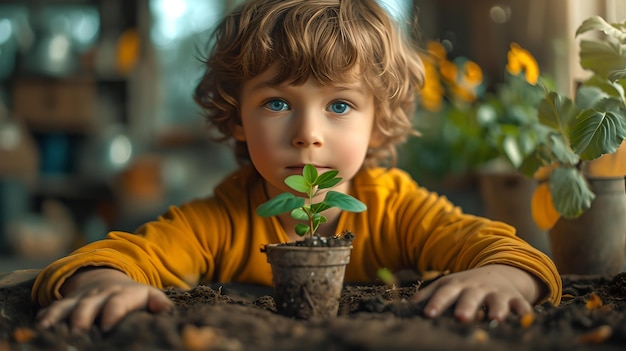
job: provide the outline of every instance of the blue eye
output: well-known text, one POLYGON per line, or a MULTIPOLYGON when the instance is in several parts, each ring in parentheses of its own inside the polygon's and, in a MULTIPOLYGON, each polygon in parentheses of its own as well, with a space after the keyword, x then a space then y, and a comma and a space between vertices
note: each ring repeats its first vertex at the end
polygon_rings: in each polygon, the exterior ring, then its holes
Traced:
POLYGON ((277 99, 273 99, 273 100, 268 101, 265 105, 267 108, 273 111, 284 111, 289 109, 289 105, 285 102, 281 100, 277 99))
POLYGON ((342 114, 346 112, 350 107, 347 103, 343 102, 335 102, 330 105, 330 110, 334 113, 342 114))

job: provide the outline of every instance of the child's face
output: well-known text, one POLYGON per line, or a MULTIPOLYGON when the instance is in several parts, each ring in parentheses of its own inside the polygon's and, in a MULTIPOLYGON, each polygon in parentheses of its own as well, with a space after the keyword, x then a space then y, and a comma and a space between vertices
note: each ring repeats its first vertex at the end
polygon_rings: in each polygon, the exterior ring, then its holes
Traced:
POLYGON ((283 182, 288 175, 301 173, 303 165, 309 163, 316 166, 321 174, 329 169, 336 169, 344 180, 336 190, 347 192, 348 182, 362 166, 372 135, 375 109, 373 95, 363 82, 348 83, 337 86, 323 86, 311 78, 302 85, 297 86, 284 83, 277 85, 270 83, 279 68, 274 66, 263 73, 244 83, 240 99, 242 126, 235 129, 235 137, 239 140, 247 143, 251 159, 256 168, 268 183, 269 196, 290 190, 283 182))

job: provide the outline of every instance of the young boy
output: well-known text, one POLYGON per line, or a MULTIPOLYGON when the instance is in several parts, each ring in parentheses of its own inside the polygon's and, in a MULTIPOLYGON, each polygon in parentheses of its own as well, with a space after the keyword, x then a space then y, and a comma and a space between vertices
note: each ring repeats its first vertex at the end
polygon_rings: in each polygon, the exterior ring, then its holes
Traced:
POLYGON ((235 142, 235 152, 243 166, 217 186, 213 196, 170 208, 167 213, 132 233, 112 232, 103 240, 91 243, 44 269, 33 286, 33 299, 43 307, 37 318, 42 328, 66 320, 76 329, 89 328, 99 317, 102 330, 108 330, 131 311, 143 309, 154 312, 168 310, 173 306, 161 289, 167 286, 189 288, 204 282, 239 282, 271 285, 271 270, 259 248, 266 243, 300 240, 293 229, 295 224, 288 214, 273 218, 257 217, 254 209, 275 195, 290 190, 282 181, 290 174, 300 173, 304 164, 313 163, 320 172, 336 168, 344 179, 334 190, 354 195, 369 207, 364 213, 343 213, 333 208, 324 213, 328 220, 318 231, 330 235, 348 229, 356 234, 346 276, 346 282, 374 282, 378 268, 452 271, 417 293, 416 300, 428 300, 424 313, 434 318, 450 307, 461 321, 471 320, 480 308, 487 307, 489 318, 502 320, 509 312, 521 315, 531 311, 531 304, 549 301, 558 305, 561 292, 561 279, 551 259, 515 236, 512 226, 464 214, 445 199, 418 187, 407 174, 397 169, 376 166, 395 161, 395 146, 411 133, 411 118, 416 92, 422 81, 422 67, 416 51, 402 36, 384 10, 373 0, 250 0, 226 17, 217 28, 214 48, 206 62, 207 70, 196 90, 196 101, 204 108, 210 125, 235 142))

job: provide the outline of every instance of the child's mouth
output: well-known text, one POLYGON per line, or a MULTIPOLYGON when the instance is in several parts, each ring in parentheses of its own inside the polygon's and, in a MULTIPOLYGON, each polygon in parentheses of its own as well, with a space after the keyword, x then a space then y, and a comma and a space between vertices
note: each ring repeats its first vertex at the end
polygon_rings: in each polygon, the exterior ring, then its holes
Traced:
MULTIPOLYGON (((301 173, 303 170, 305 165, 304 164, 300 165, 288 166, 287 169, 291 171, 296 171, 301 173)), ((328 167, 324 166, 312 165, 315 167, 319 174, 320 174, 329 169, 328 167)))

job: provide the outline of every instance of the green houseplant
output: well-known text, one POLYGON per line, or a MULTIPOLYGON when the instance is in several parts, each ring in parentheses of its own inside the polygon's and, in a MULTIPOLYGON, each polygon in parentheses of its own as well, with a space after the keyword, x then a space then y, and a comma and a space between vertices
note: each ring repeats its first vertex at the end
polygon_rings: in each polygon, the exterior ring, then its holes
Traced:
POLYGON ((595 196, 584 175, 585 162, 594 160, 605 154, 610 154, 616 152, 626 137, 626 23, 608 23, 600 17, 594 16, 584 21, 576 32, 577 36, 590 31, 601 31, 605 35, 597 39, 580 40, 580 52, 581 66, 592 73, 591 77, 580 84, 574 100, 554 91, 548 92, 540 103, 538 114, 542 135, 538 144, 519 167, 524 174, 537 177, 541 181, 546 180, 554 207, 560 216, 568 218, 576 218, 589 208, 595 196))
POLYGON ((272 268, 277 310, 284 315, 301 319, 309 319, 314 317, 325 318, 336 316, 338 311, 339 299, 343 285, 345 267, 349 261, 352 240, 355 236, 349 231, 327 237, 320 236, 316 234, 320 224, 326 222, 323 211, 336 207, 344 211, 361 212, 366 210, 366 205, 349 195, 330 190, 343 179, 338 176, 338 171, 331 170, 319 175, 314 165, 306 164, 301 175, 291 175, 285 179, 285 183, 302 197, 289 192, 282 193, 264 203, 257 208, 257 214, 266 217, 287 213, 300 222, 295 227, 296 234, 307 237, 301 241, 265 245, 263 249, 272 268), (324 200, 315 203, 314 198, 325 189, 324 200))
POLYGON ((574 100, 552 90, 546 93, 538 108, 538 121, 539 141, 518 168, 525 175, 536 178, 540 182, 533 196, 532 203, 533 217, 540 226, 550 230, 550 240, 554 259, 562 273, 616 273, 623 269, 626 224, 626 203, 624 179, 626 172, 626 161, 623 154, 612 162, 609 170, 589 172, 591 166, 601 157, 608 157, 619 152, 626 134, 626 23, 609 23, 600 17, 594 16, 584 21, 576 31, 576 37, 589 32, 602 35, 580 41, 580 65, 590 72, 590 77, 577 86, 574 100), (617 177, 608 178, 609 174, 617 177))
POLYGON ((534 147, 537 139, 537 106, 548 88, 552 86, 551 81, 540 75, 538 65, 534 57, 517 43, 511 43, 502 82, 495 85, 494 89, 487 91, 481 67, 470 59, 463 57, 448 59, 444 45, 431 41, 423 58, 425 69, 425 84, 421 92, 416 118, 415 127, 422 135, 409 141, 405 146, 402 163, 418 179, 440 178, 445 175, 471 173, 489 166, 493 162, 502 159, 510 161, 512 171, 534 147))
POLYGON ((554 85, 549 78, 540 74, 539 66, 533 55, 513 41, 508 52, 503 82, 496 85, 495 90, 478 102, 474 119, 478 120, 484 131, 482 138, 489 144, 494 155, 491 160, 480 166, 476 173, 477 186, 482 200, 484 216, 514 225, 519 236, 533 246, 546 253, 550 250, 546 232, 533 221, 531 209, 529 205, 533 193, 537 185, 536 181, 523 176, 516 170, 541 141, 541 127, 538 121, 538 106, 544 95, 554 85))
POLYGON ((415 178, 424 183, 435 181, 428 186, 435 189, 439 185, 444 185, 441 191, 456 192, 455 184, 476 184, 478 198, 473 203, 481 204, 482 215, 506 222, 517 228, 521 237, 544 252, 549 251, 546 233, 533 222, 528 204, 536 183, 520 174, 516 169, 536 146, 540 137, 537 108, 545 93, 553 84, 550 79, 540 74, 539 65, 532 54, 514 41, 510 44, 501 81, 488 90, 479 65, 464 56, 449 59, 445 47, 438 42, 429 42, 426 52, 423 56, 426 77, 416 116, 416 129, 422 133, 421 137, 412 139, 404 146, 401 165, 409 170, 415 178), (443 178, 447 183, 438 184, 443 178))

